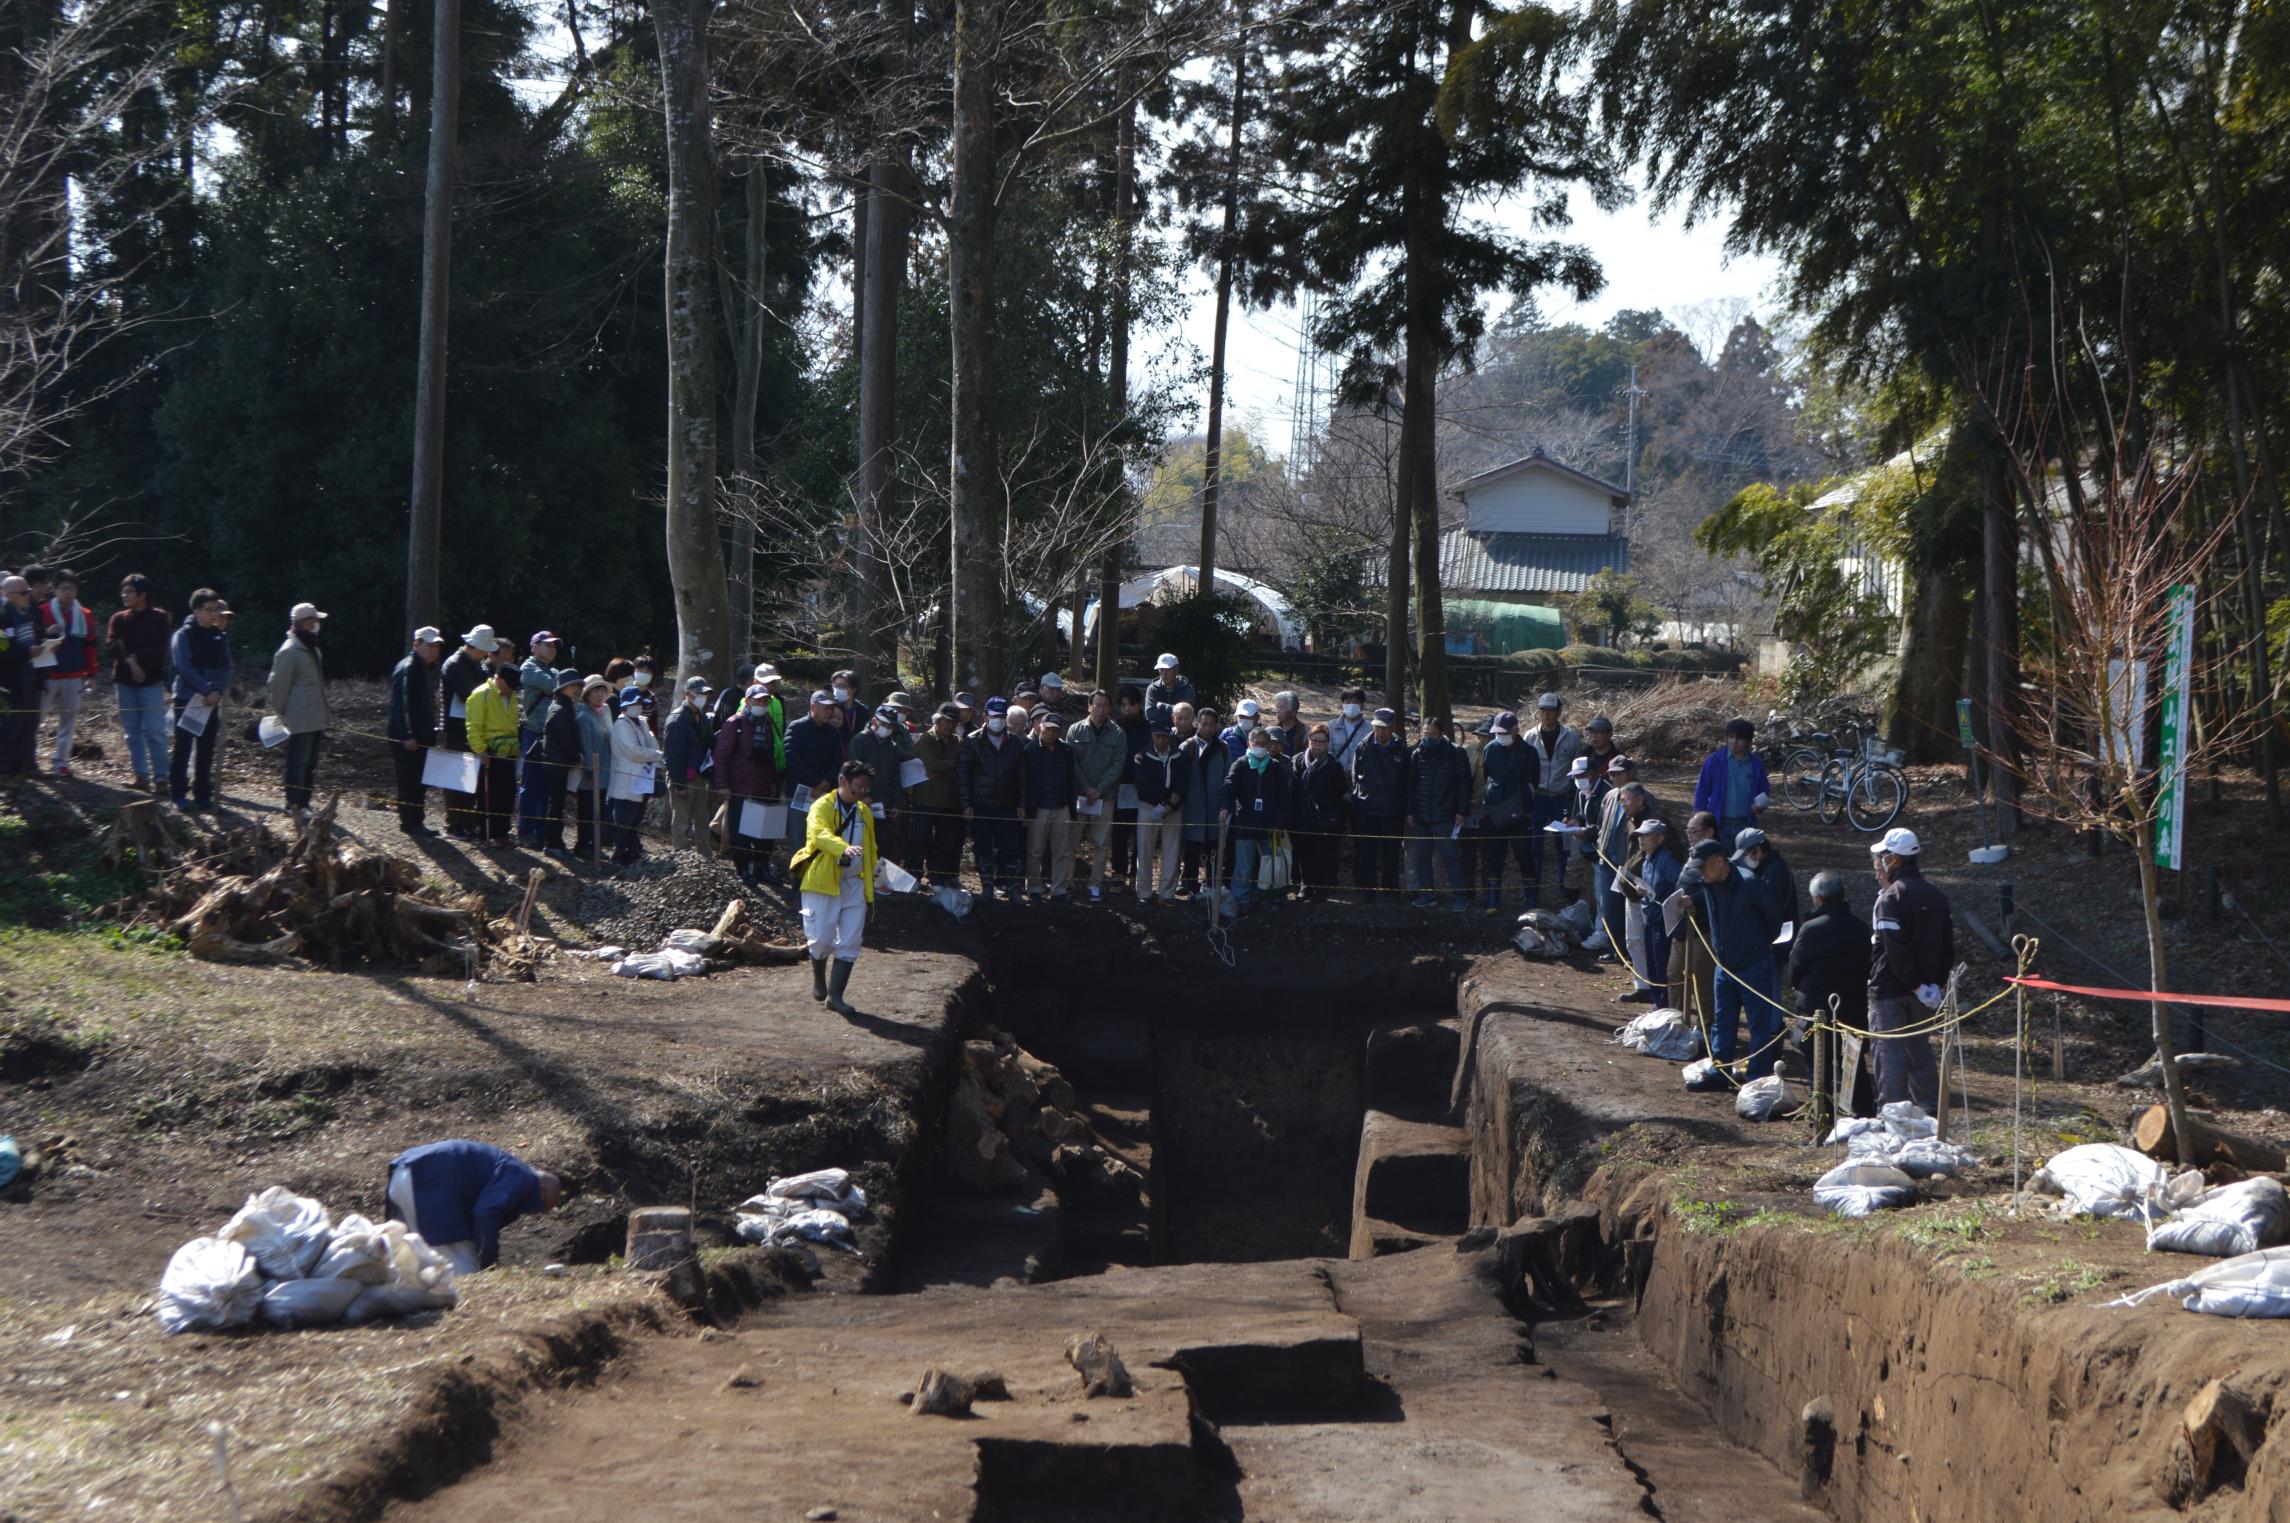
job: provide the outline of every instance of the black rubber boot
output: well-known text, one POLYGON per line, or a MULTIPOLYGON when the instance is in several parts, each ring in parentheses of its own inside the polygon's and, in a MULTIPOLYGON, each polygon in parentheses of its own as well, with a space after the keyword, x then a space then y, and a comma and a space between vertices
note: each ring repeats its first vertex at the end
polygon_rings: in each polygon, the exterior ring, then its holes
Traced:
POLYGON ((828 959, 812 958, 811 963, 813 974, 813 998, 824 1003, 829 997, 828 974, 828 959))
POLYGON ((834 957, 828 979, 826 1001, 828 1008, 840 1014, 848 1015, 856 1013, 853 1007, 845 1001, 844 995, 855 963, 834 957))

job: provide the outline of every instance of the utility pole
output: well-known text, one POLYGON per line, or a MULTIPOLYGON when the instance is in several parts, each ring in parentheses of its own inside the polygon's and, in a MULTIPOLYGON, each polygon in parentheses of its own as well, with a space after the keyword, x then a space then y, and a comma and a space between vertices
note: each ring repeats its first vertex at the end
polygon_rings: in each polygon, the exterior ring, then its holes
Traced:
POLYGON ((1650 395, 1638 385, 1638 366, 1633 363, 1626 391, 1628 414, 1624 490, 1625 494, 1624 521, 1624 533, 1628 534, 1631 513, 1635 503, 1634 481, 1640 399, 1650 395))

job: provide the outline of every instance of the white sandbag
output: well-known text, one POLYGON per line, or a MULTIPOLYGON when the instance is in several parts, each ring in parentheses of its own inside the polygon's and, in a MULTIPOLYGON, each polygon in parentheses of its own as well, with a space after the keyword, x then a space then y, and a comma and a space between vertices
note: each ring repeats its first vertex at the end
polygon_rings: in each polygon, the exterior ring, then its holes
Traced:
POLYGON ((216 1236, 242 1244, 269 1278, 283 1280, 299 1278, 309 1273, 327 1245, 333 1227, 323 1206, 316 1201, 275 1185, 252 1196, 216 1236))
POLYGON ((392 1242, 380 1228, 363 1216, 352 1215, 337 1223, 332 1238, 312 1271, 313 1277, 346 1279, 361 1285, 385 1284, 391 1277, 392 1242))
POLYGON ((973 899, 969 891, 949 885, 939 885, 933 889, 933 897, 938 906, 957 920, 965 919, 972 909, 973 899))
POLYGON ((1899 1101, 1880 1107, 1879 1118, 1888 1129, 1905 1138, 1931 1138, 1937 1136, 1937 1120, 1911 1101, 1899 1101))
POLYGON ((1862 1135, 1887 1131, 1886 1123, 1879 1118, 1847 1117, 1838 1120, 1824 1140, 1831 1145, 1847 1142, 1862 1135))
POLYGON ((855 1255, 859 1253, 849 1220, 837 1211, 810 1208, 775 1222, 762 1216, 742 1216, 736 1230, 745 1239, 768 1246, 776 1246, 795 1241, 807 1241, 837 1248, 855 1255))
POLYGON ((1881 1209, 1897 1208, 1913 1203, 1916 1198, 1915 1183, 1902 1171, 1882 1163, 1849 1161, 1829 1170, 1813 1185, 1814 1201, 1838 1216, 1853 1218, 1865 1217, 1881 1209))
POLYGON ((342 1319, 353 1324, 457 1305, 458 1293, 451 1264, 418 1235, 406 1231, 403 1223, 394 1221, 382 1224, 379 1230, 389 1247, 390 1278, 383 1283, 366 1287, 347 1308, 342 1319))
POLYGON ((1916 1180, 1939 1176, 1960 1177, 1977 1167, 1978 1159, 1970 1150, 1960 1145, 1931 1138, 1897 1140, 1883 1156, 1885 1161, 1916 1180))
POLYGON ((263 1280, 258 1264, 241 1242, 203 1236, 183 1244, 171 1258, 162 1275, 157 1313, 163 1329, 172 1334, 191 1329, 243 1326, 254 1318, 263 1296, 263 1280))
POLYGON ((340 1321, 348 1308, 368 1286, 349 1278, 312 1278, 270 1282, 263 1295, 260 1308, 263 1319, 277 1326, 288 1328, 330 1324, 340 1321))
POLYGON ((1674 1062, 1688 1061, 1699 1055, 1702 1049, 1701 1034, 1685 1011, 1667 1007, 1639 1015, 1618 1030, 1614 1042, 1630 1050, 1674 1062))
POLYGON ((1711 1057, 1704 1057, 1684 1065, 1681 1071, 1682 1081, 1689 1090, 1705 1084, 1716 1070, 1716 1060, 1711 1057))
POLYGON ((2147 1244, 2150 1251, 2167 1251, 2228 1258, 2250 1254, 2290 1237, 2290 1196, 2274 1178, 2258 1177, 2208 1190, 2165 1220, 2150 1227, 2147 1244))
POLYGON ((1765 1121, 1793 1114, 1802 1107, 1806 1097, 1802 1088, 1788 1084, 1779 1074, 1771 1074, 1744 1084, 1736 1095, 1736 1112, 1747 1120, 1765 1121))
POLYGON ((666 947, 654 953, 631 955, 614 964, 610 971, 615 975, 630 978, 646 978, 670 981, 706 972, 706 959, 699 954, 674 947, 666 947))
POLYGON ((766 1196, 777 1199, 797 1199, 830 1197, 841 1194, 851 1181, 848 1171, 838 1168, 829 1168, 791 1176, 777 1177, 770 1181, 762 1193, 766 1196))
POLYGON ((2186 1310, 2212 1315, 2253 1318, 2290 1318, 2290 1246, 2268 1248, 2206 1265, 2185 1276, 2137 1291, 2107 1305, 2132 1308, 2162 1294, 2180 1299, 2186 1310))
POLYGON ((708 933, 693 929, 675 929, 666 934, 659 945, 661 950, 673 949, 690 952, 704 957, 709 943, 712 939, 708 933))
POLYGON ((2030 1178, 2029 1187, 2034 1192, 2063 1196, 2068 1214, 2150 1220, 2169 1211, 2163 1197, 2171 1177, 2163 1164, 2131 1148, 2111 1143, 2091 1143, 2074 1146, 2054 1156, 2030 1178))

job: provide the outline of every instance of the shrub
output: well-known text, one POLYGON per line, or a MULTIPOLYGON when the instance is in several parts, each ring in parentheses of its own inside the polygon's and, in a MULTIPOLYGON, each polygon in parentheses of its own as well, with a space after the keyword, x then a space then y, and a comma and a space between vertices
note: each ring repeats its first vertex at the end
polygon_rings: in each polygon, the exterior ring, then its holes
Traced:
POLYGON ((1620 651, 1610 647, 1575 644, 1566 647, 1558 653, 1561 661, 1572 667, 1622 667, 1630 664, 1628 658, 1620 651))
POLYGON ((1153 638, 1162 648, 1179 655, 1185 677, 1194 685, 1197 701, 1225 713, 1243 689, 1251 669, 1250 640, 1255 620, 1255 606, 1242 595, 1217 589, 1206 593, 1198 591, 1158 606, 1153 638))

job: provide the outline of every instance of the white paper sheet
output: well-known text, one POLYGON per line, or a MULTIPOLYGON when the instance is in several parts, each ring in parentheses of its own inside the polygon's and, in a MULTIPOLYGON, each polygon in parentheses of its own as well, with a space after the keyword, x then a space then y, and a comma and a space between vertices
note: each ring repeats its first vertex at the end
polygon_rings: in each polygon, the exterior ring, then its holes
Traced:
POLYGON ((807 814, 813 799, 813 791, 808 785, 796 787, 791 793, 787 807, 795 812, 807 814))
POLYGON ((1077 797, 1074 804, 1074 813, 1077 818, 1093 818, 1101 816, 1105 810, 1102 800, 1095 802, 1077 797))
POLYGON ((214 710, 205 704, 191 703, 178 706, 176 723, 177 727, 196 736, 203 734, 214 714, 214 710))
POLYGON ((29 663, 32 668, 39 669, 55 668, 59 663, 56 648, 52 645, 48 646, 36 647, 34 655, 29 663))
POLYGON ((1676 934, 1685 915, 1689 901, 1684 889, 1672 893, 1663 903, 1665 934, 1672 935, 1676 934))
POLYGON ((737 830, 739 835, 752 839, 774 840, 784 835, 787 827, 787 807, 779 804, 768 804, 752 800, 742 801, 737 830))
POLYGON ((447 717, 453 719, 466 719, 466 707, 463 698, 456 697, 450 701, 447 710, 447 717))
POLYGON ((634 769, 632 776, 632 785, 639 796, 648 796, 655 788, 656 768, 652 766, 644 766, 634 769))
POLYGON ((258 737, 264 748, 275 748, 285 743, 289 738, 290 733, 279 718, 275 715, 263 716, 258 726, 258 737))
POLYGON ((474 753, 432 749, 425 755, 422 780, 425 786, 453 792, 473 793, 477 790, 481 759, 474 753))
POLYGON ((1116 810, 1131 811, 1140 809, 1140 802, 1136 786, 1129 783, 1124 783, 1119 786, 1116 801, 1116 810))
POLYGON ((903 760, 900 765, 898 781, 901 789, 909 789, 919 786, 928 780, 928 772, 927 765, 920 757, 903 760))
POLYGON ((1794 921, 1784 923, 1772 944, 1776 946, 1788 945, 1792 941, 1794 932, 1794 921))

